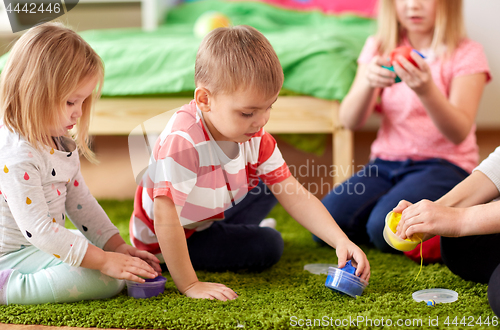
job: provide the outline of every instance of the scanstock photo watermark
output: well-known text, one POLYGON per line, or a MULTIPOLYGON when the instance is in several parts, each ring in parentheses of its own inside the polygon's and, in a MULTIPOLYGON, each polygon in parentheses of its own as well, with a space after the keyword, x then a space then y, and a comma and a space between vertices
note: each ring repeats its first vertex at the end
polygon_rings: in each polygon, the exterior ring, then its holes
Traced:
POLYGON ((409 328, 413 329, 430 327, 444 329, 450 327, 463 329, 481 326, 487 326, 498 327, 500 321, 496 315, 492 317, 457 315, 432 316, 412 318, 393 318, 389 317, 373 318, 361 315, 336 318, 327 315, 317 318, 303 318, 291 315, 289 324, 291 328, 307 328, 311 327, 346 328, 350 329, 361 328, 394 328, 398 329, 409 328))
POLYGON ((11 28, 13 33, 25 30, 37 25, 51 21, 65 14, 75 7, 78 4, 79 0, 25 0, 21 1, 15 0, 3 0, 11 28))

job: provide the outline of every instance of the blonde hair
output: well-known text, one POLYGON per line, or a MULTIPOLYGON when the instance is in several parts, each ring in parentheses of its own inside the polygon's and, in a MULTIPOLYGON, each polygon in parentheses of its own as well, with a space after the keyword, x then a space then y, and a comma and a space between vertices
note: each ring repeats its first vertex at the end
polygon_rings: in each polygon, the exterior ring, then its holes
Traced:
POLYGON ((195 80, 196 86, 203 85, 214 95, 221 93, 231 93, 243 88, 253 88, 269 97, 278 93, 282 86, 284 78, 282 68, 275 52, 268 40, 256 29, 249 26, 242 25, 231 27, 215 29, 206 36, 200 44, 195 63, 195 80))
POLYGON ((17 41, 12 49, 6 64, 1 74, 0 89, 0 113, 3 117, 4 124, 12 131, 19 133, 31 144, 38 149, 51 143, 50 128, 63 125, 63 119, 66 113, 66 103, 70 95, 83 83, 91 79, 97 78, 98 86, 82 105, 82 115, 76 124, 77 134, 73 137, 81 153, 92 162, 96 162, 94 153, 89 149, 89 138, 88 134, 91 112, 95 100, 99 98, 104 78, 104 67, 101 59, 91 47, 74 31, 59 23, 46 23, 30 29, 17 41))
MULTIPOLYGON (((458 46, 461 41, 466 37, 466 33, 463 18, 462 0, 436 0, 436 15, 433 38, 431 45, 431 49, 439 56, 449 56, 458 46)), ((378 29, 376 37, 379 43, 379 53, 385 55, 389 53, 394 49, 402 42, 405 32, 399 23, 397 18, 394 0, 380 0, 379 4, 378 25, 378 29)))

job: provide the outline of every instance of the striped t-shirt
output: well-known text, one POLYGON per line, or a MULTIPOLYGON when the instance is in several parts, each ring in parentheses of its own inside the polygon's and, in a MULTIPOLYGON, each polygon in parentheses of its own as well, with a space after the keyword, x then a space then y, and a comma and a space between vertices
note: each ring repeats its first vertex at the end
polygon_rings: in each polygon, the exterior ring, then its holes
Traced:
POLYGON ((273 137, 262 129, 246 142, 232 145, 236 149, 234 158, 229 158, 213 138, 203 121, 201 111, 197 109, 195 101, 190 102, 175 113, 157 140, 153 149, 150 165, 137 189, 134 204, 134 212, 131 218, 130 230, 132 245, 153 253, 160 253, 158 242, 154 230, 153 200, 159 196, 166 196, 172 199, 175 205, 181 206, 180 220, 188 238, 193 232, 208 228, 214 220, 224 220, 224 211, 245 197, 248 191, 257 186, 260 178, 267 185, 279 183, 291 175, 273 137))

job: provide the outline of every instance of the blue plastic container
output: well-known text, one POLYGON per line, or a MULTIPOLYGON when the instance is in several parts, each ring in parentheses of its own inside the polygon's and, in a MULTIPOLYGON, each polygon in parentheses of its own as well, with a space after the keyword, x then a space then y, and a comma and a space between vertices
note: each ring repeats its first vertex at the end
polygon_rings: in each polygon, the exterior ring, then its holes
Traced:
POLYGON ((364 290, 368 284, 368 282, 354 275, 356 268, 351 265, 349 260, 345 267, 341 269, 334 267, 328 267, 328 275, 325 284, 327 288, 346 294, 352 297, 361 296, 364 290))

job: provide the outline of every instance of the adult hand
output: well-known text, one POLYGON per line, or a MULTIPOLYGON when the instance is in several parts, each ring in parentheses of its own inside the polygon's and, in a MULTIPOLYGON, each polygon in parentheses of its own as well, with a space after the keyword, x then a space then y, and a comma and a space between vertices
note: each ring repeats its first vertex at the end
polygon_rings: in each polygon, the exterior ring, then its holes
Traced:
POLYGON ((395 71, 402 81, 406 83, 417 95, 422 95, 426 93, 432 86, 434 84, 431 73, 430 68, 423 58, 414 51, 410 53, 411 58, 417 63, 418 67, 414 66, 411 62, 399 54, 396 58, 398 60, 393 62, 393 66, 395 71))
POLYGON ((415 234, 420 233, 425 234, 425 238, 428 239, 434 235, 438 235, 448 237, 457 237, 461 236, 462 221, 463 221, 466 209, 449 207, 437 204, 428 200, 423 200, 413 204, 406 201, 401 201, 393 211, 402 213, 401 219, 397 227, 396 235, 400 236, 403 240, 415 234))
POLYGON ((398 204, 393 210, 394 213, 401 213, 406 209, 412 205, 414 205, 413 204, 405 200, 401 200, 398 204))
POLYGON ((233 300, 237 298, 238 296, 233 290, 222 284, 216 283, 206 282, 202 282, 196 281, 185 290, 184 294, 189 297, 194 298, 211 299, 209 300, 217 299, 222 301, 233 300))
POLYGON ((343 268, 348 260, 353 259, 354 265, 357 269, 355 275, 360 277, 365 280, 368 281, 370 277, 370 267, 369 263, 365 254, 358 246, 348 239, 342 241, 337 243, 335 248, 338 259, 338 264, 339 268, 343 268))
POLYGON ((392 86, 395 82, 396 74, 388 69, 381 67, 384 66, 390 67, 391 65, 390 61, 379 56, 375 56, 370 62, 366 68, 366 77, 369 84, 372 88, 383 88, 392 86))

